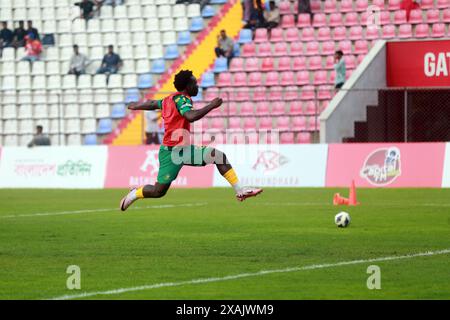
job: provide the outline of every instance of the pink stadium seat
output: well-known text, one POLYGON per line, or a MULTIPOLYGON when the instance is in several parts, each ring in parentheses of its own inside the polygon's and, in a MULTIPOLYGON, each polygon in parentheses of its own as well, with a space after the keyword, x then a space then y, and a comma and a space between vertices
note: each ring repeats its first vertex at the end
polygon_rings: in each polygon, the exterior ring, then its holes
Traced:
POLYGON ((355 42, 355 46, 354 53, 357 54, 366 54, 368 51, 368 42, 365 40, 358 40, 355 42))
POLYGON ((314 100, 315 98, 315 90, 313 86, 307 85, 302 88, 301 95, 300 99, 303 100, 314 100))
POLYGON ((271 36, 270 41, 273 42, 280 42, 284 41, 283 34, 283 29, 279 28, 275 28, 271 30, 271 36))
POLYGON ((319 85, 328 83, 327 82, 327 71, 321 70, 320 71, 316 71, 314 75, 314 85, 319 85))
POLYGON ((287 86, 294 85, 295 81, 294 80, 294 73, 291 71, 285 71, 281 73, 281 79, 280 84, 284 86, 287 86))
POLYGON ((302 41, 311 41, 315 39, 314 34, 314 29, 310 27, 305 27, 307 28, 303 28, 301 37, 302 41))
POLYGON ((239 101, 246 101, 250 100, 250 92, 248 88, 236 88, 234 94, 234 100, 239 101))
POLYGON ((415 10, 411 10, 410 15, 409 23, 416 24, 424 23, 423 22, 422 10, 418 9, 413 9, 415 10))
POLYGON ((317 120, 315 116, 311 116, 313 117, 309 117, 308 122, 308 131, 317 131, 319 127, 319 123, 318 118, 317 120))
POLYGON ((354 69, 356 67, 356 63, 355 58, 353 55, 348 55, 344 56, 345 63, 346 65, 346 69, 354 69))
POLYGON ((446 8, 448 9, 444 9, 443 14, 443 22, 446 23, 450 23, 450 8, 446 8))
POLYGON ((449 8, 450 6, 450 1, 448 0, 437 0, 437 8, 442 9, 449 8))
POLYGON ((329 84, 334 84, 335 80, 336 74, 335 72, 331 72, 330 75, 329 80, 329 84))
POLYGON ((325 68, 326 70, 330 70, 334 69, 335 60, 333 55, 331 55, 326 58, 325 68))
POLYGON ((272 129, 272 118, 264 117, 262 118, 260 118, 259 125, 259 129, 264 129, 269 130, 267 129, 272 129))
POLYGON ((292 132, 282 132, 280 136, 280 143, 283 144, 294 144, 294 133, 292 132))
POLYGON ((322 69, 322 57, 320 56, 314 56, 309 58, 309 70, 318 70, 322 69))
POLYGON ((321 54, 324 55, 330 55, 334 54, 335 50, 335 45, 334 41, 330 40, 330 41, 323 42, 322 45, 321 54))
POLYGON ((300 86, 307 85, 310 83, 309 72, 307 71, 298 71, 296 74, 296 84, 300 86))
POLYGON ((349 39, 351 40, 355 40, 362 39, 363 37, 363 31, 361 26, 352 26, 350 29, 349 35, 349 39))
POLYGON ((294 117, 292 123, 292 129, 296 131, 305 131, 306 129, 306 118, 302 116, 298 117, 294 117))
POLYGON ((363 12, 367 10, 368 6, 368 1, 366 0, 357 0, 356 3, 356 11, 359 12, 363 12))
POLYGON ((372 1, 372 5, 373 5, 380 8, 382 10, 384 10, 385 6, 385 0, 374 0, 372 1))
MULTIPOLYGON (((256 131, 257 126, 256 123, 256 118, 254 117, 247 117, 249 118, 245 118, 244 121, 243 129, 246 131, 256 131)), ((255 143, 257 142, 252 142, 255 143)))
POLYGON ((419 24, 416 26, 415 33, 415 37, 418 38, 424 38, 429 37, 430 32, 428 24, 419 24))
POLYGON ((313 13, 315 13, 321 11, 321 1, 319 0, 311 0, 311 9, 313 13))
POLYGON ((274 51, 273 55, 276 56, 287 56, 288 54, 288 52, 287 43, 283 42, 280 42, 275 44, 274 51))
POLYGON ((336 12, 337 10, 337 5, 336 0, 325 0, 323 10, 323 12, 328 13, 336 12))
POLYGON ((434 0, 422 0, 420 6, 423 9, 430 9, 434 7, 434 0))
POLYGON ((307 101, 306 104, 306 109, 304 114, 311 115, 315 115, 316 113, 316 102, 314 101, 307 101))
POLYGON ((237 104, 235 103, 230 103, 226 111, 227 111, 227 112, 228 117, 230 115, 234 115, 238 114, 237 108, 237 104))
POLYGON ((366 29, 366 33, 365 38, 369 40, 378 39, 379 37, 379 30, 378 26, 372 25, 374 26, 368 26, 366 29))
POLYGON ((275 115, 284 115, 285 113, 285 107, 286 103, 283 101, 278 101, 273 103, 272 104, 272 110, 270 113, 270 114, 275 115))
POLYGON ((321 27, 320 29, 319 27, 318 33, 317 40, 322 41, 326 41, 330 39, 331 37, 331 32, 329 27, 321 27))
POLYGON ((212 88, 207 89, 203 96, 204 100, 207 101, 208 101, 212 100, 218 96, 219 96, 219 92, 218 88, 216 88, 212 87, 212 88))
POLYGON ((232 72, 236 72, 243 71, 244 69, 244 61, 242 58, 238 57, 237 57, 231 60, 230 67, 229 71, 232 72))
POLYGON ((337 27, 334 29, 333 38, 335 40, 343 40, 347 38, 346 33, 346 28, 344 27, 337 27))
POLYGON ((267 91, 265 87, 258 87, 254 89, 253 94, 253 100, 256 101, 265 101, 267 99, 266 95, 266 91, 267 91))
POLYGON ((295 19, 294 15, 283 15, 281 19, 281 27, 284 28, 288 28, 295 27, 295 19))
POLYGON ((268 41, 267 43, 263 43, 259 44, 258 51, 257 57, 262 57, 271 56, 272 54, 272 48, 270 43, 268 41))
POLYGON ((293 70, 305 70, 306 68, 306 58, 304 57, 295 57, 293 60, 293 70))
POLYGON ((293 42, 290 44, 290 48, 289 55, 292 56, 296 56, 303 55, 303 43, 301 42, 293 42))
POLYGON ((280 71, 287 71, 291 70, 291 58, 289 57, 281 57, 278 61, 278 65, 277 70, 280 71))
POLYGON ((311 25, 311 15, 307 13, 300 13, 298 17, 297 27, 299 28, 310 27, 311 25))
POLYGON ((257 30, 256 28, 254 42, 256 43, 267 42, 268 40, 268 33, 266 28, 258 28, 257 30))
POLYGON ((388 5, 388 9, 391 11, 400 10, 400 8, 401 0, 389 0, 388 5))
POLYGON ((267 116, 269 113, 270 115, 269 104, 269 103, 265 101, 261 101, 256 103, 256 114, 267 116))
POLYGON ((389 39, 394 38, 396 37, 395 32, 395 26, 393 25, 384 25, 382 29, 382 38, 385 39, 389 39))
POLYGON ((217 85, 219 87, 224 87, 231 86, 231 73, 225 72, 221 72, 223 73, 220 73, 218 78, 217 85))
POLYGON ((254 57, 256 54, 256 46, 252 41, 251 43, 247 43, 243 45, 242 54, 243 57, 254 57))
POLYGON ((432 32, 431 36, 435 38, 439 38, 444 36, 445 34, 445 24, 441 23, 437 23, 432 25, 432 32))
POLYGON ((228 120, 228 129, 234 131, 240 131, 241 129, 241 118, 237 117, 230 117, 228 120))
MULTIPOLYGON (((259 72, 253 72, 249 74, 248 85, 251 86, 261 86, 262 84, 262 74, 259 72)), ((244 83, 243 85, 245 85, 244 83)))
POLYGON ((278 9, 279 9, 281 15, 292 14, 291 7, 290 1, 280 1, 278 5, 278 9))
POLYGON ((350 54, 352 51, 352 44, 350 40, 342 40, 339 42, 339 46, 340 50, 342 50, 344 54, 350 54))
POLYGON ((213 129, 217 129, 215 130, 221 131, 225 130, 224 121, 224 119, 222 118, 213 118, 212 121, 210 128, 213 129))
POLYGON ((359 55, 357 57, 357 63, 358 65, 362 62, 365 57, 365 55, 363 54, 359 55))
POLYGON ((380 14, 380 24, 383 25, 391 24, 391 16, 389 11, 381 11, 380 14))
POLYGON ((398 25, 407 23, 406 12, 405 10, 399 10, 394 13, 394 24, 396 24, 398 25))
POLYGON ((398 37, 402 39, 411 38, 412 38, 412 28, 411 24, 401 24, 399 28, 399 33, 398 37))
POLYGON ((306 51, 305 55, 309 56, 314 55, 318 55, 319 53, 319 42, 315 41, 311 41, 313 42, 308 42, 306 46, 306 51))
POLYGON ((320 113, 324 111, 328 106, 330 102, 330 100, 326 100, 324 101, 320 101, 319 111, 320 113))
POLYGON ((284 98, 283 94, 284 92, 283 88, 279 86, 271 86, 268 93, 268 100, 273 101, 279 100, 283 100, 284 98))
POLYGON ((285 36, 286 41, 290 42, 299 41, 299 33, 297 28, 295 26, 294 28, 290 28, 286 30, 286 38, 285 36))
POLYGON ((302 102, 300 101, 292 101, 290 105, 290 112, 288 112, 292 115, 298 115, 303 114, 303 109, 302 102))
POLYGON ((284 98, 287 101, 298 100, 299 97, 298 88, 297 86, 288 86, 285 91, 284 98))
POLYGON ((350 12, 346 14, 345 19, 345 26, 353 26, 361 24, 359 23, 358 14, 354 12, 350 12))
POLYGON ((278 117, 276 123, 276 128, 280 130, 286 130, 290 129, 290 124, 289 117, 285 116, 281 117, 278 117))
POLYGON ((247 86, 247 73, 243 72, 239 72, 234 74, 233 85, 238 87, 247 86))
POLYGON ((440 21, 439 14, 439 10, 437 9, 429 9, 431 10, 427 10, 426 15, 426 19, 427 23, 436 23, 440 21))
POLYGON ((263 71, 272 71, 274 68, 274 59, 271 57, 266 57, 268 58, 264 58, 262 62, 261 69, 263 71))
MULTIPOLYGON (((245 67, 245 71, 249 72, 254 71, 258 71, 259 69, 259 62, 258 58, 247 58, 246 60, 245 67)), ((235 58, 231 61, 233 62, 236 58, 235 58)))
POLYGON ((347 69, 346 72, 346 79, 348 80, 351 76, 354 70, 350 69, 347 69))
POLYGON ((295 141, 296 143, 301 144, 307 144, 311 143, 311 137, 310 133, 306 132, 301 132, 299 133, 298 133, 296 138, 295 141))
POLYGON ((253 103, 251 102, 244 102, 241 106, 239 114, 242 115, 252 115, 254 114, 253 103))
POLYGON ((343 21, 342 14, 338 12, 336 13, 334 13, 330 14, 329 21, 328 25, 332 27, 339 26, 343 25, 343 21))
POLYGON ((326 26, 327 24, 326 15, 322 13, 316 13, 318 14, 314 14, 313 21, 312 25, 315 27, 319 27, 326 26))
POLYGON ((353 1, 351 0, 342 0, 340 6, 340 10, 338 11, 346 13, 347 12, 352 12, 353 10, 353 1))
POLYGON ((275 86, 279 85, 279 76, 278 72, 274 71, 273 71, 266 73, 265 85, 268 86, 275 86))

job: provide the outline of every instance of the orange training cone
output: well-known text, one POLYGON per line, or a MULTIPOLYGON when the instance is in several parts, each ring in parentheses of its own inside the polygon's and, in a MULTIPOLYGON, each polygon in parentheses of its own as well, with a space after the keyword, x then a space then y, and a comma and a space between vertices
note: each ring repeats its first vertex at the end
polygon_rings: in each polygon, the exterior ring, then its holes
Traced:
POLYGON ((352 180, 352 183, 350 187, 349 196, 349 205, 354 206, 358 205, 361 203, 357 202, 356 193, 356 189, 354 180, 352 180))
POLYGON ((348 205, 349 203, 349 199, 346 198, 341 196, 339 193, 335 193, 333 199, 333 204, 336 205, 348 205))

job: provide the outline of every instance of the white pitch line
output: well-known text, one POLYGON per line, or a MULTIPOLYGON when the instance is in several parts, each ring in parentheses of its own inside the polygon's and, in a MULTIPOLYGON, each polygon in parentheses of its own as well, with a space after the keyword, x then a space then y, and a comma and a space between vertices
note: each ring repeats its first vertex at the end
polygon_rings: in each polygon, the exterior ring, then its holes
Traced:
MULTIPOLYGON (((50 212, 41 213, 25 214, 12 215, 0 216, 0 218, 10 218, 25 217, 48 216, 67 215, 71 214, 92 213, 115 211, 119 211, 119 207, 113 208, 105 209, 107 208, 95 209, 78 210, 72 211, 50 212)), ((127 210, 132 210, 155 209, 160 209, 180 207, 194 207, 207 205, 206 201, 205 203, 196 203, 176 204, 154 205, 142 207, 133 207, 127 210)))
POLYGON ((346 261, 335 263, 319 264, 315 264, 307 266, 287 268, 283 269, 264 270, 253 273, 245 273, 221 277, 203 278, 177 282, 170 282, 133 287, 116 289, 112 290, 92 292, 88 292, 72 295, 66 295, 52 298, 49 300, 65 300, 90 297, 100 295, 112 295, 129 292, 155 289, 165 287, 171 287, 196 284, 219 282, 259 276, 270 274, 295 272, 307 270, 312 270, 359 264, 406 259, 418 257, 450 254, 450 248, 436 251, 431 251, 407 255, 397 256, 391 256, 368 259, 346 261))

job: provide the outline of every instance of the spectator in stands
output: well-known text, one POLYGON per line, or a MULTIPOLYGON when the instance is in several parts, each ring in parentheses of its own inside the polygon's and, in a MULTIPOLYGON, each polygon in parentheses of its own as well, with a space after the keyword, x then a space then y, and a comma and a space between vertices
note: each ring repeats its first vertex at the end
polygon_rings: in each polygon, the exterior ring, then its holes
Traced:
POLYGON ((36 128, 36 133, 32 140, 28 145, 28 147, 39 146, 50 146, 51 144, 51 142, 48 136, 43 134, 43 127, 40 125, 39 124, 36 128))
POLYGON ((26 61, 33 62, 40 60, 40 56, 42 52, 42 46, 41 42, 37 39, 35 39, 33 34, 30 34, 25 37, 26 44, 25 46, 25 50, 27 54, 26 56, 22 58, 22 61, 26 61))
POLYGON ((246 25, 242 28, 254 30, 258 28, 262 28, 265 27, 264 12, 264 10, 262 6, 261 0, 257 0, 256 2, 256 6, 255 7, 252 3, 252 6, 250 10, 250 16, 249 20, 246 21, 246 25))
POLYGON ((34 40, 35 39, 40 41, 40 37, 39 34, 38 29, 37 29, 33 27, 33 23, 30 19, 27 23, 27 27, 28 27, 27 31, 27 35, 31 35, 30 34, 34 36, 34 40))
POLYGON ((309 13, 311 16, 311 20, 313 16, 310 3, 310 0, 299 0, 298 3, 298 12, 299 14, 304 13, 309 13))
POLYGON ((145 111, 144 114, 145 114, 146 124, 146 144, 160 144, 159 136, 158 133, 159 129, 158 120, 159 116, 157 111, 145 111))
POLYGON ((74 53, 70 61, 69 74, 74 74, 77 76, 81 75, 79 74, 84 74, 89 63, 89 60, 86 55, 80 53, 78 45, 75 44, 73 47, 74 51, 74 53))
POLYGON ((401 9, 406 11, 406 16, 408 22, 409 20, 411 10, 418 9, 420 8, 420 0, 402 0, 400 7, 401 9))
POLYGON ((80 18, 87 20, 93 18, 94 14, 94 10, 95 6, 96 6, 94 2, 89 0, 82 0, 84 1, 75 3, 75 5, 80 7, 81 15, 80 13, 80 18))
POLYGON ((109 45, 108 48, 108 52, 103 58, 101 66, 97 71, 97 74, 105 74, 103 73, 113 74, 117 73, 120 68, 122 67, 123 63, 122 59, 121 58, 118 54, 114 53, 114 49, 113 45, 109 45))
POLYGON ((277 27, 279 25, 280 19, 280 13, 275 3, 273 0, 269 2, 269 5, 270 11, 265 11, 264 14, 265 23, 265 27, 270 30, 277 27))
POLYGON ((343 57, 343 52, 340 50, 335 52, 335 57, 334 55, 335 60, 334 69, 336 73, 335 82, 335 87, 336 89, 340 89, 344 84, 346 79, 346 69, 345 60, 343 57))
POLYGON ((108 5, 110 5, 114 7, 117 5, 121 5, 125 2, 122 0, 104 0, 101 2, 103 2, 108 5))
POLYGON ((229 64, 234 55, 233 51, 234 47, 234 43, 232 39, 228 37, 225 30, 221 30, 220 35, 218 35, 218 44, 216 48, 215 47, 215 52, 217 57, 221 57, 222 56, 227 58, 229 64))
POLYGON ((25 46, 25 36, 27 35, 27 31, 24 26, 24 21, 19 21, 19 25, 14 31, 14 47, 16 48, 25 46))
POLYGON ((2 25, 2 30, 0 30, 0 57, 2 54, 3 48, 10 47, 13 45, 13 41, 14 37, 13 32, 9 29, 8 28, 6 20, 1 23, 2 25))

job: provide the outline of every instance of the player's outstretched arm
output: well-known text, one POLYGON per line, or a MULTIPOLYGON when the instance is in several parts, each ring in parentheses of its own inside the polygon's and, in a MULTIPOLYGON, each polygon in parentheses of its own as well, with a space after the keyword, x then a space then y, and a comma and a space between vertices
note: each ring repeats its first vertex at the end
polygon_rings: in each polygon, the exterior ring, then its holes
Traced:
POLYGON ((158 100, 146 100, 148 101, 140 102, 133 102, 127 105, 127 108, 134 111, 141 110, 149 111, 150 110, 155 110, 159 109, 159 105, 158 100))
POLYGON ((224 101, 220 98, 215 98, 207 105, 201 109, 195 110, 190 110, 184 113, 183 116, 190 122, 194 122, 198 120, 199 120, 205 116, 211 111, 216 108, 220 107, 223 102, 224 101))

